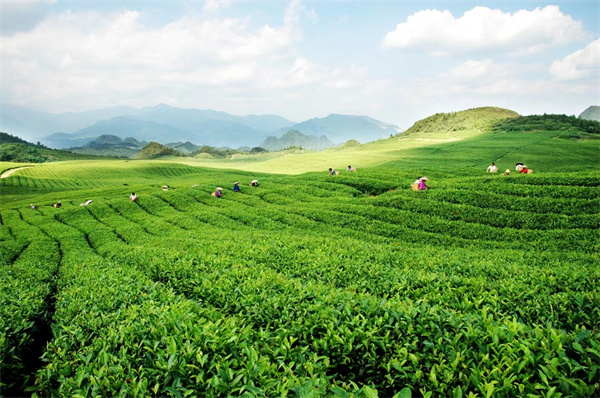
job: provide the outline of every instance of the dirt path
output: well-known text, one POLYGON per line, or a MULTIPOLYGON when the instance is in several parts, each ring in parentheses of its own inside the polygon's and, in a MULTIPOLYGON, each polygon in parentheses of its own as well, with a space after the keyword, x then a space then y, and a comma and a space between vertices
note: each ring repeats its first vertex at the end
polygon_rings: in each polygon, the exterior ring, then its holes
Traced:
POLYGON ((0 178, 6 178, 10 176, 13 173, 19 170, 28 168, 33 166, 27 166, 23 167, 20 167, 8 170, 4 172, 0 175, 0 178))

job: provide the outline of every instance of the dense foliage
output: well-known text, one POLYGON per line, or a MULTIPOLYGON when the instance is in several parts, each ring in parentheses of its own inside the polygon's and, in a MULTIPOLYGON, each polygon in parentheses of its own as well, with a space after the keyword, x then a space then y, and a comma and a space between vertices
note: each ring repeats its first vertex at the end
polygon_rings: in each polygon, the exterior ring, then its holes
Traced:
POLYGON ((514 131, 532 132, 533 131, 559 131, 563 133, 565 138, 571 138, 575 137, 582 138, 581 133, 585 133, 595 135, 600 135, 600 122, 592 120, 587 120, 573 116, 561 115, 546 114, 542 115, 521 116, 517 118, 513 118, 500 121, 494 125, 493 130, 497 132, 514 131))
POLYGON ((43 147, 28 143, 27 144, 15 143, 5 143, 0 145, 0 161, 5 162, 39 163, 55 161, 73 160, 80 159, 97 159, 99 156, 89 155, 77 154, 64 150, 56 150, 43 147))
POLYGON ((0 132, 0 144, 11 143, 30 144, 30 143, 16 136, 11 135, 3 132, 0 132))
POLYGON ((600 363, 600 267, 596 258, 600 244, 600 176, 599 172, 520 175, 438 176, 430 180, 431 191, 415 192, 409 188, 417 172, 386 168, 363 169, 337 176, 315 173, 292 176, 259 176, 244 172, 217 171, 170 163, 122 161, 34 166, 0 181, 2 195, 0 235, 0 355, 4 387, 19 393, 24 387, 40 396, 333 396, 380 397, 397 396, 511 397, 518 396, 598 396, 600 363), (227 189, 220 200, 209 195, 217 185, 230 188, 234 181, 242 182, 241 194, 227 189), (25 358, 43 354, 43 363, 27 363, 25 358), (140 196, 138 202, 128 202, 132 189, 140 196), (246 185, 254 177, 261 182, 256 189, 246 185), (62 199, 63 208, 53 208, 51 204, 62 199), (41 333, 50 325, 52 335, 41 333), (78 204, 93 199, 87 207, 78 204))
POLYGON ((34 144, 28 142, 18 137, 6 133, 0 132, 0 161, 5 162, 38 163, 57 161, 84 159, 97 159, 99 156, 77 154, 64 150, 56 150, 48 148, 40 143, 34 144))

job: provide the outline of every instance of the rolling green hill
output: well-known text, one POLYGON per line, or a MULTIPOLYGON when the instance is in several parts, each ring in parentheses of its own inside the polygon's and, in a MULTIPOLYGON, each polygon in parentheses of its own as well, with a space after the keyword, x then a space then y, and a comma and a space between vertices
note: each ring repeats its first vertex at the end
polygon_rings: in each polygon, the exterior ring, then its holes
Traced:
POLYGON ((98 156, 83 154, 77 154, 63 150, 56 150, 48 148, 42 145, 36 145, 8 134, 0 132, 0 162, 44 163, 45 162, 70 160, 85 159, 96 159, 98 156))
POLYGON ((502 108, 492 107, 481 107, 458 112, 448 113, 439 113, 418 121, 405 132, 404 131, 403 136, 408 136, 419 133, 427 136, 444 137, 454 136, 462 138, 488 131, 499 121, 515 118, 519 116, 516 112, 502 108))
POLYGON ((183 156, 180 152, 174 149, 165 146, 156 142, 151 142, 143 148, 135 155, 135 159, 154 159, 166 156, 183 156))

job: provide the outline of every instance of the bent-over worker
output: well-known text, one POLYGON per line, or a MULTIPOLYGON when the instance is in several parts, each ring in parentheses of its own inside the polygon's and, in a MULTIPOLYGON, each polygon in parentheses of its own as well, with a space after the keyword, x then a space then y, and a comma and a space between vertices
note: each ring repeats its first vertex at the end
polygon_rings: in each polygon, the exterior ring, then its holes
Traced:
POLYGON ((218 198, 219 198, 223 196, 223 188, 219 187, 217 187, 215 192, 211 195, 218 198))

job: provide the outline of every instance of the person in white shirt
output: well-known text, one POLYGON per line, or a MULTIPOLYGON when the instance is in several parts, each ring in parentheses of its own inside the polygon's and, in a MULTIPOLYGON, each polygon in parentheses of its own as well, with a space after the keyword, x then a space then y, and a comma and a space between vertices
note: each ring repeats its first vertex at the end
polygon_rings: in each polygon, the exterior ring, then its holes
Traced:
POLYGON ((489 167, 488 165, 487 172, 489 172, 494 173, 498 171, 497 167, 493 161, 489 167))

